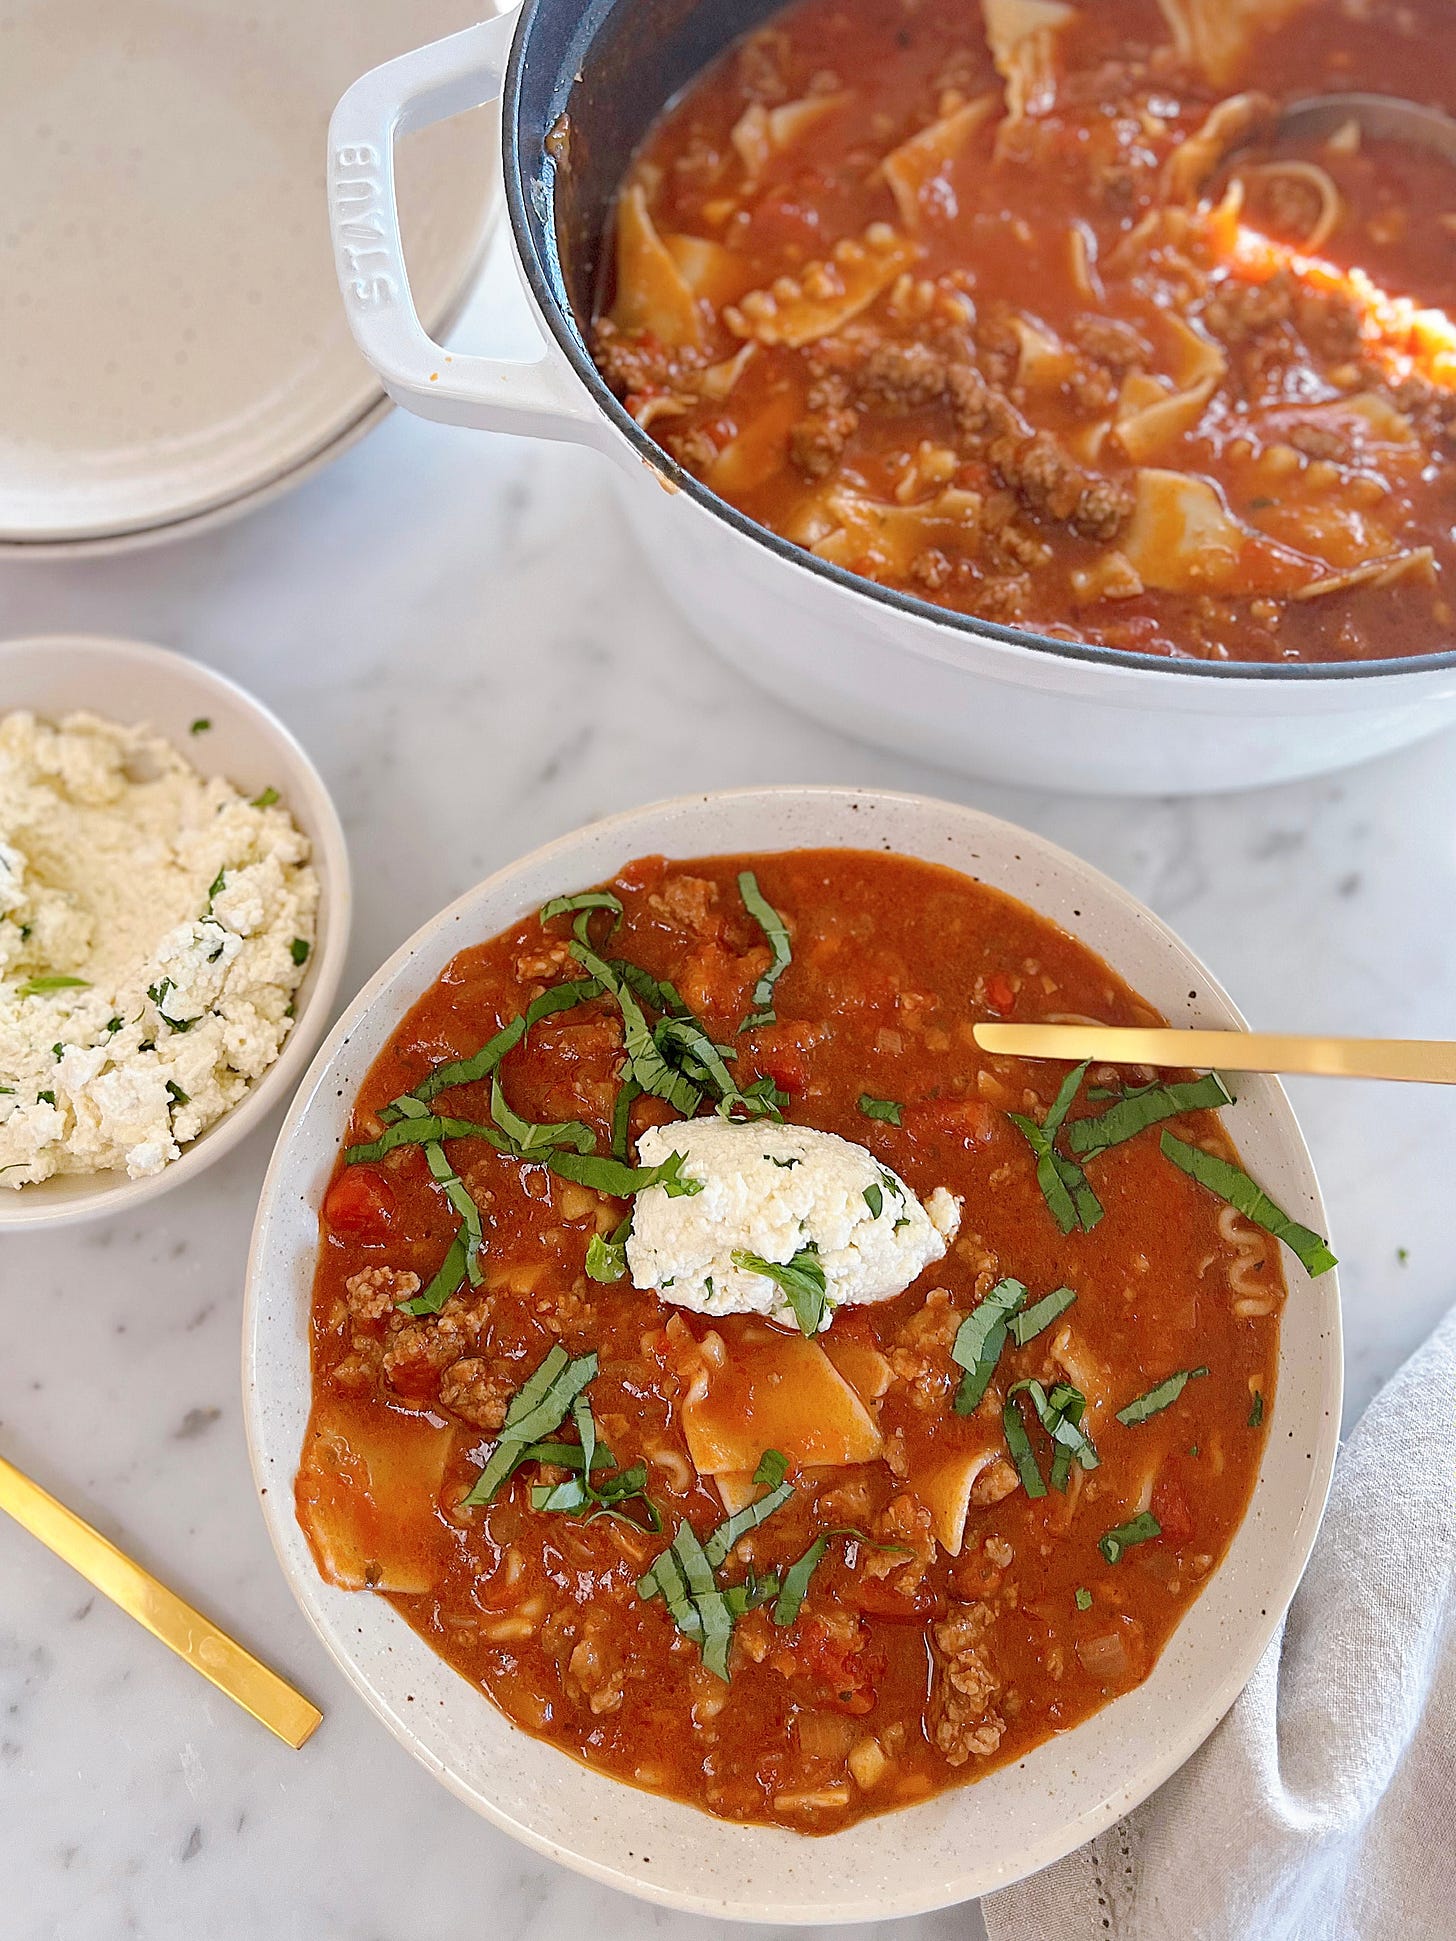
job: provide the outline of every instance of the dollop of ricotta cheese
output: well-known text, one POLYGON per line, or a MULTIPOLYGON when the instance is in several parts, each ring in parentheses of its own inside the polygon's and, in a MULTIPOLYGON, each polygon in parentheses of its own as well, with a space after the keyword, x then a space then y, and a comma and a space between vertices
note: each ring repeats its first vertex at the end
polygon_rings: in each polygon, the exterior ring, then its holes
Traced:
POLYGON ((169 743, 147 730, 76 713, 54 726, 23 710, 0 716, 0 1187, 16 1188, 60 1174, 125 1168, 133 1178, 156 1173, 235 1103, 278 1056, 313 945, 318 888, 307 841, 284 808, 263 796, 250 801, 225 778, 204 779, 169 743))
POLYGON ((824 1272, 826 1300, 822 1329, 840 1306, 886 1300, 903 1292, 930 1263, 942 1257, 959 1228, 961 1202, 941 1186, 922 1204, 902 1179, 857 1143, 811 1127, 702 1118, 650 1128, 637 1141, 640 1163, 657 1166, 679 1152, 683 1176, 701 1182, 701 1192, 675 1196, 654 1185, 637 1194, 626 1255, 633 1284, 692 1311, 713 1316, 752 1312, 794 1327, 796 1316, 784 1289, 773 1278, 739 1264, 739 1255, 753 1255, 767 1263, 788 1264, 805 1249, 813 1249, 824 1272))

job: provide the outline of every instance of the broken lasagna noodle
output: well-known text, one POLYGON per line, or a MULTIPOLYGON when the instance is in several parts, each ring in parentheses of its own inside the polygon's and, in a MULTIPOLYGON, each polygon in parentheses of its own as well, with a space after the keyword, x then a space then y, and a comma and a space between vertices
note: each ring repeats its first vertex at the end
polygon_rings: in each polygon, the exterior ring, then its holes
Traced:
POLYGON ((395 1031, 356 1099, 348 1145, 325 1198, 313 1313, 314 1404, 297 1487, 298 1513, 326 1578, 381 1596, 517 1724, 604 1772, 734 1820, 826 1833, 1013 1761, 1141 1681, 1225 1551, 1249 1502, 1272 1404, 1284 1287, 1277 1241, 1187 1169, 1236 1160, 1205 1077, 1191 1094, 1139 1089, 1159 1075, 1030 1065, 977 1050, 977 1020, 1083 1017, 1130 1026, 1162 1022, 1098 957, 1026 907, 965 877, 901 857, 835 851, 630 865, 607 887, 462 952, 395 1031), (632 1285, 620 1249, 634 1181, 641 1133, 717 1109, 752 1134, 777 1116, 863 1145, 885 1170, 864 1196, 875 1218, 892 1218, 896 1180, 922 1200, 943 1183, 963 1204, 959 1235, 903 1294, 837 1310, 822 1332, 693 1311, 632 1285), (1050 1137, 1077 1195, 1072 1227, 1032 1139, 1050 1137))
POLYGON ((1456 419, 1456 170, 1432 153, 1338 128, 1317 144, 1275 139, 1283 102, 1352 87, 1456 107, 1456 44, 1442 0, 970 0, 800 0, 723 54, 653 126, 619 196, 611 303, 594 327, 597 362, 638 422, 682 465, 751 517, 838 567, 966 614, 1132 651, 1252 661, 1334 661, 1416 655, 1450 645, 1456 419))

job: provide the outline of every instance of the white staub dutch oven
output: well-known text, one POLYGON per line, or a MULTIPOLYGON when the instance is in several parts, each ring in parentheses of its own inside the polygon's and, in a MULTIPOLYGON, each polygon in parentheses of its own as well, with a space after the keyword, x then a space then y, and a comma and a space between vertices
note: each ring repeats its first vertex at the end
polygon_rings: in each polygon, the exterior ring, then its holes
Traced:
POLYGON ((584 337, 616 185, 655 113, 732 39, 776 9, 766 0, 527 0, 518 10, 419 49, 363 76, 340 101, 330 129, 329 199, 338 273, 354 337, 395 400, 424 416, 467 426, 579 442, 618 461, 630 517, 653 569, 683 615, 741 669, 786 699, 854 734, 993 779, 1109 793, 1178 793, 1235 789, 1325 772, 1410 743, 1456 720, 1456 650, 1410 659, 1295 665, 1175 661, 1060 640, 950 613, 849 574, 760 528, 685 472, 637 426, 597 373, 584 337), (534 363, 449 355, 429 339, 413 306, 404 267, 394 181, 394 136, 502 97, 503 166, 515 257, 544 339, 534 363))

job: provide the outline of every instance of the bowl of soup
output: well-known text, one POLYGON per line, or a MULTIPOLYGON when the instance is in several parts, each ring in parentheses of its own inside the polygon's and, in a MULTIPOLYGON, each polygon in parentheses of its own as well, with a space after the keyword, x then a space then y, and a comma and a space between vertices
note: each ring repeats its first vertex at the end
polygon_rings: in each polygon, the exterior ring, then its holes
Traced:
POLYGON ((797 0, 787 6, 529 0, 515 18, 486 24, 363 78, 335 113, 330 182, 341 280, 357 339, 401 401, 431 417, 578 440, 612 456, 649 565, 689 622, 774 691, 855 733, 1001 779, 1132 793, 1229 788, 1313 773, 1416 739, 1456 714, 1451 598, 1456 173, 1448 153, 1339 121, 1312 139, 1281 123, 1291 103, 1352 88, 1456 108, 1456 57, 1439 0, 1275 0, 1213 9, 1196 0, 989 0, 952 10, 894 0, 797 0), (410 318, 391 200, 388 129, 500 90, 515 254, 545 339, 534 365, 444 355, 410 318))
POLYGON ((1087 1840, 1176 1769, 1223 1716, 1279 1623, 1312 1544, 1334 1459, 1341 1383, 1338 1300, 1317 1183, 1287 1102, 1275 1080, 1018 1062, 980 1051, 975 1024, 1005 1018, 1240 1026, 1238 1012, 1188 950, 1134 900, 1073 856, 979 812, 914 797, 795 787, 703 796, 629 812, 554 843, 486 881, 423 928, 357 997, 318 1056, 283 1129, 261 1200, 248 1274, 245 1394, 252 1458, 269 1531, 296 1597, 355 1687, 409 1750, 482 1814, 543 1853, 652 1900, 729 1918, 829 1922, 907 1915, 1006 1884, 1087 1840))

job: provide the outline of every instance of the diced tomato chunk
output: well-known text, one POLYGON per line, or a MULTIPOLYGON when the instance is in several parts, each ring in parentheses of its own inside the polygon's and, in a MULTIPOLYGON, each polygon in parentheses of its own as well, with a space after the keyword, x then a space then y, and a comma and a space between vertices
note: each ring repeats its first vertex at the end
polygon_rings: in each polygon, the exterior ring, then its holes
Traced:
POLYGON ((396 1212, 396 1200, 393 1190, 376 1168, 357 1167, 346 1170, 329 1188, 324 1205, 324 1219, 333 1232, 366 1241, 380 1241, 387 1237, 396 1212))
POLYGON ((1152 1492, 1151 1509, 1160 1526, 1163 1539, 1174 1546, 1186 1543, 1193 1536, 1194 1524, 1187 1494, 1178 1478, 1166 1468, 1161 1473, 1152 1492))
POLYGON ((1001 1017, 1008 1016, 1015 1008, 1016 992, 1008 975, 1002 971, 994 971, 986 977, 984 986, 987 1004, 1001 1017))
POLYGON ((803 1052, 794 1045, 783 1043, 769 1043, 757 1048, 754 1055, 760 1074, 768 1076, 783 1091, 793 1096, 801 1095, 808 1089, 809 1073, 807 1060, 803 1052))

